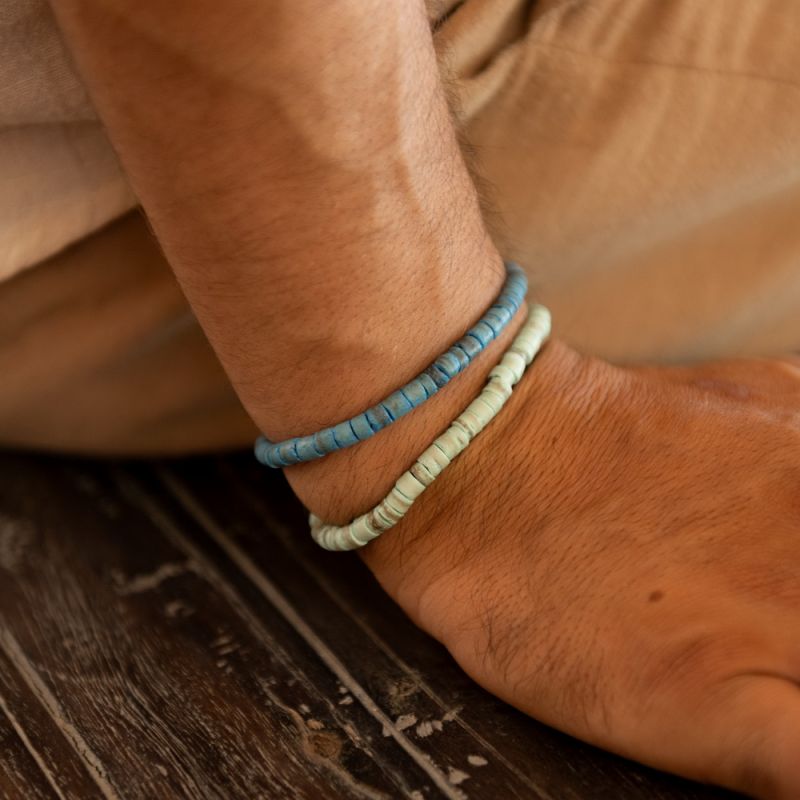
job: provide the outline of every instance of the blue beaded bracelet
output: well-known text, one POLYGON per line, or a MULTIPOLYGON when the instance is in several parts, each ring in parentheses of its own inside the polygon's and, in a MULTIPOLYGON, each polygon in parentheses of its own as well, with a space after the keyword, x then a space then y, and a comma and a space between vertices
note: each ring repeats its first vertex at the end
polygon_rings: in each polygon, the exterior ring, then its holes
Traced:
POLYGON ((527 278, 522 268, 512 262, 506 262, 506 280, 500 294, 481 319, 458 341, 430 365, 425 371, 381 402, 364 412, 348 420, 306 436, 296 437, 277 443, 272 443, 262 436, 255 442, 255 455, 259 462, 274 469, 316 459, 366 440, 426 401, 460 372, 503 331, 521 305, 527 291, 527 278))

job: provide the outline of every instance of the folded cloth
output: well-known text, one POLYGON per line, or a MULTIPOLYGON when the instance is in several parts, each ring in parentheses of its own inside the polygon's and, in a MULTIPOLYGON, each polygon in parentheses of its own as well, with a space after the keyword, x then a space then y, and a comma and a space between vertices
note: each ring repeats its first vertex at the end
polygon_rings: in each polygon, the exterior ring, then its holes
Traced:
MULTIPOLYGON (((529 267, 533 297, 553 309, 557 335, 579 348, 620 362, 681 361, 742 354, 768 354, 800 349, 800 8, 795 0, 430 0, 430 15, 444 72, 457 102, 465 142, 495 206, 496 235, 504 256, 529 267)), ((81 239, 79 246, 0 286, 2 389, 0 393, 0 441, 95 449, 180 450, 191 439, 199 448, 244 442, 251 431, 143 223, 132 218, 91 237, 93 231, 133 207, 135 200, 60 39, 44 0, 7 0, 0 11, 0 281, 81 239), (53 371, 45 343, 58 341, 58 370, 53 371), (141 381, 159 391, 139 393, 131 404, 131 386, 141 381), (123 407, 131 412, 125 424, 104 418, 123 407), (168 306, 149 306, 148 285, 168 306), (97 315, 104 303, 113 303, 113 315, 97 315)))
POLYGON ((136 201, 88 97, 63 44, 47 0, 5 0, 0 6, 0 281, 40 261, 99 228, 134 207, 136 201))
POLYGON ((798 350, 800 344, 800 6, 795 0, 520 0, 471 0, 453 11, 436 36, 457 77, 466 134, 482 174, 491 187, 510 245, 504 253, 532 270, 532 293, 553 310, 557 334, 581 349, 621 361, 669 361, 798 350))

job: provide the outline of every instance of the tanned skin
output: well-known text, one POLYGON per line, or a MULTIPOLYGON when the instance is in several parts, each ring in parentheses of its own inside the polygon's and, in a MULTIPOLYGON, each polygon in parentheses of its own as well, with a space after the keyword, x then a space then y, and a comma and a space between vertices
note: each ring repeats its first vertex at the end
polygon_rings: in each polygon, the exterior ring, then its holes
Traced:
MULTIPOLYGON (((414 620, 441 641, 474 679, 515 706, 565 731, 643 762, 769 798, 800 797, 800 371, 792 361, 747 361, 677 369, 621 369, 579 355, 557 341, 547 347, 501 414, 413 508, 401 525, 363 551, 365 562, 414 620)), ((252 418, 273 439, 310 432, 362 410, 417 373, 479 317, 503 283, 502 261, 489 236, 451 124, 422 0, 191 0, 52 0, 58 19, 124 165, 189 301, 252 418)), ((415 457, 472 398, 521 320, 520 314, 501 340, 429 403, 364 444, 286 473, 302 502, 324 518, 342 522, 378 501, 415 457)))

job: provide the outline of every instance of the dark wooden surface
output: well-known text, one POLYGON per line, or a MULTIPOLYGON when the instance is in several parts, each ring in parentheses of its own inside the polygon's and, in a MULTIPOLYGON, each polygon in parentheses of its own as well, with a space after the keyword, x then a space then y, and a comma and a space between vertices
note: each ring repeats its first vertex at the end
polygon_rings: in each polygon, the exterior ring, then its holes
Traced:
POLYGON ((322 553, 308 540, 303 513, 280 477, 259 468, 247 456, 155 464, 113 464, 9 454, 0 457, 0 798, 399 798, 695 800, 733 796, 652 771, 584 745, 521 715, 473 685, 437 644, 415 628, 383 593, 355 556, 322 553))

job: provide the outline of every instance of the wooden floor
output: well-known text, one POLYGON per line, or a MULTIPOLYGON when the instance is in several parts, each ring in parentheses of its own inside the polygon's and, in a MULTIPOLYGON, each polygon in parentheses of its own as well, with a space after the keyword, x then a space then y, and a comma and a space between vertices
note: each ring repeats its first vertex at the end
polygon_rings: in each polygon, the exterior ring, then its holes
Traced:
POLYGON ((678 799, 723 798, 731 795, 654 772, 588 747, 530 720, 479 689, 461 673, 442 648, 416 629, 381 591, 355 556, 325 554, 308 541, 302 509, 291 499, 282 478, 257 467, 248 456, 156 464, 117 465, 10 454, 0 457, 0 792, 2 798, 402 798, 678 799))

